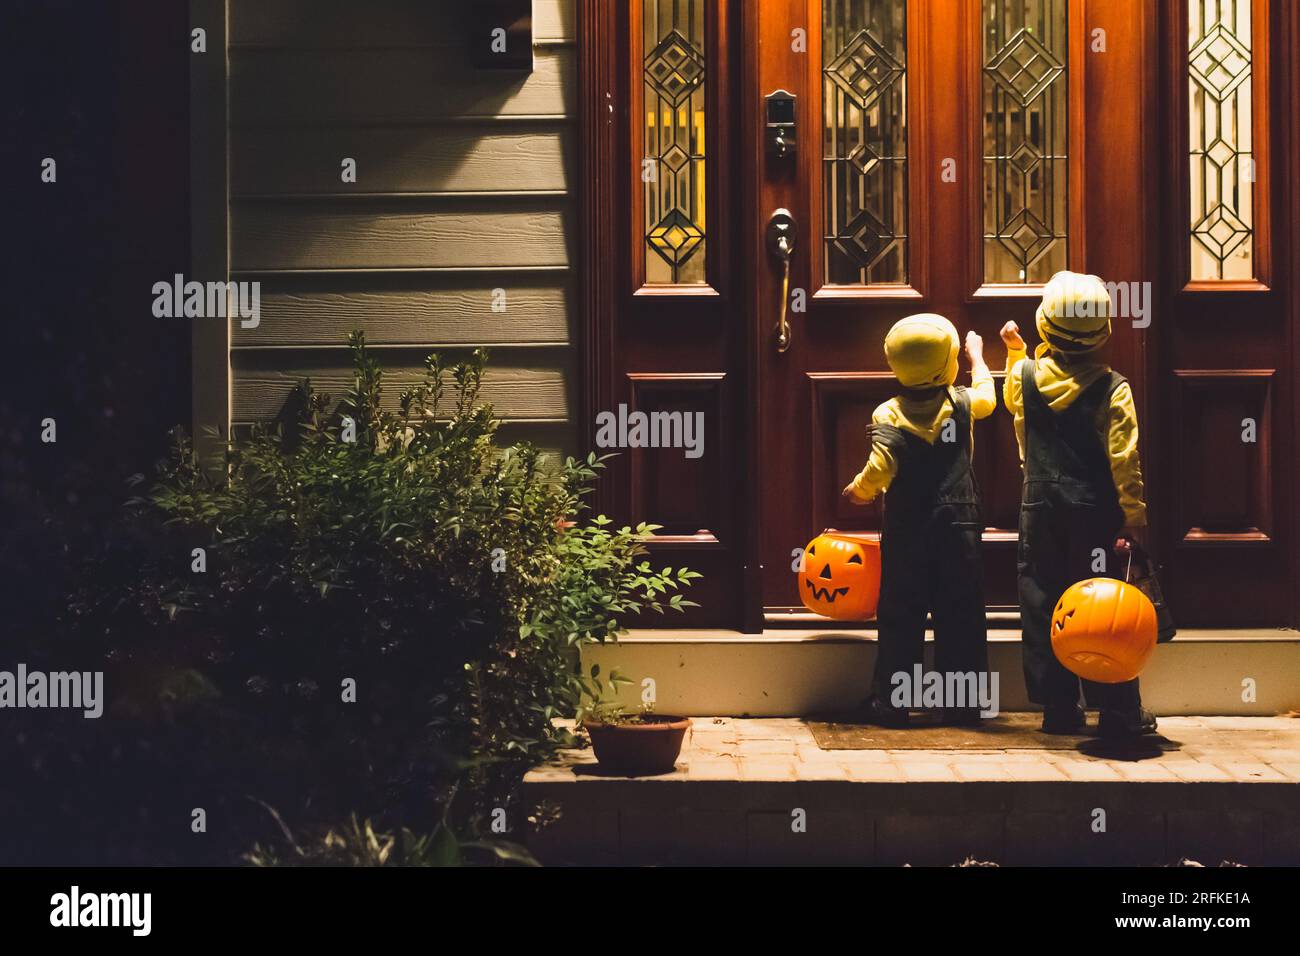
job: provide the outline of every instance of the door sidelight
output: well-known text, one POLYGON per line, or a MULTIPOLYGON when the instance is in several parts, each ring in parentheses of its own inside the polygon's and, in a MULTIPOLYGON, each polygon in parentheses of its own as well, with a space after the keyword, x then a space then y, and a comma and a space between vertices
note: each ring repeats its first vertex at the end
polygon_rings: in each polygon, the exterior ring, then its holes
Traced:
POLYGON ((788 320, 788 309, 790 293, 790 266, 795 244, 795 220, 788 209, 780 208, 773 212, 768 221, 766 229, 766 242, 769 253, 781 262, 782 270, 782 286, 776 344, 778 352, 784 353, 788 350, 791 340, 791 332, 788 320))

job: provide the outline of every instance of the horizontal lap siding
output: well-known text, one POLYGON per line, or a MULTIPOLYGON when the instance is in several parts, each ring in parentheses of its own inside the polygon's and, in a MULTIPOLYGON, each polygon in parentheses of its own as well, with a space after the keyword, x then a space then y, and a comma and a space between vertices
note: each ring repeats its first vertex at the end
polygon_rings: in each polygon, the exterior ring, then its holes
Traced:
POLYGON ((363 328, 386 372, 386 404, 395 408, 400 389, 421 379, 423 356, 435 348, 452 360, 483 344, 491 353, 482 393, 505 421, 503 440, 530 440, 554 454, 575 448, 576 347, 573 333, 576 279, 573 272, 576 58, 575 0, 534 0, 535 70, 531 73, 484 70, 471 64, 463 5, 402 0, 230 0, 230 253, 232 278, 261 281, 260 324, 248 330, 235 323, 231 337, 232 420, 239 426, 279 416, 296 382, 309 376, 317 389, 339 398, 351 382, 345 336, 363 328), (340 181, 343 158, 356 160, 357 183, 340 181))
POLYGON ((390 124, 425 125, 468 120, 507 120, 520 117, 537 117, 563 120, 575 114, 576 53, 573 47, 538 48, 532 73, 478 69, 464 49, 365 49, 313 50, 236 47, 230 50, 231 122, 236 125, 390 124))
POLYGON ((236 348, 259 346, 337 346, 352 329, 364 328, 369 343, 389 345, 446 345, 503 344, 572 345, 574 295, 572 277, 564 272, 499 272, 487 277, 480 273, 416 274, 337 274, 279 275, 261 277, 260 324, 251 330, 235 325, 231 333, 236 348), (492 312, 493 288, 504 291, 506 312, 492 312))
POLYGON ((479 125, 443 128, 433 137, 424 127, 308 128, 280 127, 240 127, 231 131, 231 190, 234 198, 293 193, 341 194, 340 165, 343 156, 356 160, 361 181, 344 194, 402 192, 489 193, 497 191, 566 192, 570 187, 574 130, 550 123, 498 128, 479 125))
MULTIPOLYGON (((464 46, 464 38, 449 27, 448 12, 473 6, 479 0, 409 0, 400 3, 393 0, 234 0, 236 16, 232 16, 230 39, 232 46, 337 48, 341 47, 464 46)), ((576 3, 572 0, 532 0, 534 36, 538 42, 572 41, 576 35, 576 3)))
MULTIPOLYGON (((339 399, 354 381, 346 349, 292 351, 240 350, 231 357, 234 386, 233 420, 243 422, 271 420, 280 415, 296 383, 308 377, 317 391, 339 399)), ((503 418, 525 420, 568 421, 572 415, 565 383, 572 373, 571 349, 499 349, 491 352, 491 362, 484 377, 482 395, 503 418)), ((401 390, 422 380, 425 351, 418 349, 399 349, 380 353, 385 372, 383 406, 396 411, 401 390)), ((463 357, 458 349, 439 351, 448 361, 463 357)))
POLYGON ((486 203, 481 207, 452 208, 435 200, 386 200, 378 207, 357 201, 261 202, 231 204, 231 271, 422 268, 465 269, 527 267, 567 267, 570 261, 564 238, 572 218, 563 199, 539 205, 536 200, 486 203))

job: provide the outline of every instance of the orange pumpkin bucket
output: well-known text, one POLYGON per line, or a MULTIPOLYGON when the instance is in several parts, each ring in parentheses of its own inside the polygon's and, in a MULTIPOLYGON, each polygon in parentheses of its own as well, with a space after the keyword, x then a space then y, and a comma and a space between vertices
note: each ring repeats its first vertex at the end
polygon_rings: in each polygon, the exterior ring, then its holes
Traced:
POLYGON ((1093 578, 1076 583, 1065 591, 1051 617, 1051 638, 1053 651, 1062 665, 1081 678, 1102 683, 1121 683, 1135 678, 1145 666, 1156 645, 1157 633, 1156 611, 1150 599, 1135 586, 1110 578, 1093 578))
POLYGON ((875 616, 880 593, 881 565, 879 542, 864 537, 827 530, 812 540, 804 550, 802 569, 799 573, 799 593, 805 607, 816 613, 833 619, 853 621, 870 619, 875 616))

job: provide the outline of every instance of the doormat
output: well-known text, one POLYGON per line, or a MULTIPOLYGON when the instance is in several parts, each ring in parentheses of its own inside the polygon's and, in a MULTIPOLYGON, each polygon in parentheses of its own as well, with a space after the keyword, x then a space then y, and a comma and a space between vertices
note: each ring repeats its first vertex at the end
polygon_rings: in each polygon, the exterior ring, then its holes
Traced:
POLYGON ((977 727, 954 727, 938 725, 938 716, 913 717, 912 726, 905 729, 894 729, 840 720, 805 720, 821 750, 999 750, 1086 751, 1103 746, 1123 748, 1139 745, 1143 750, 1164 751, 1179 749, 1177 744, 1157 735, 1143 737, 1131 742, 1104 741, 1097 736, 1094 716, 1084 735, 1056 736, 1040 733, 1042 714, 1029 712, 999 714, 996 718, 983 719, 977 727))

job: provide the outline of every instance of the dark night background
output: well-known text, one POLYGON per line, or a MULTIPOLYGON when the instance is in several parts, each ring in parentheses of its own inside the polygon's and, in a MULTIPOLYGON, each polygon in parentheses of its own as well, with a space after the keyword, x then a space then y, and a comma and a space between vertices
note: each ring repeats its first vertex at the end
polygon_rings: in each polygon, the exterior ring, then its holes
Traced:
POLYGON ((0 167, 4 190, 6 368, 0 390, 0 575, 5 584, 5 626, 13 639, 37 639, 74 563, 65 548, 96 548, 109 519, 128 495, 125 477, 148 469, 166 448, 168 429, 190 420, 188 323, 155 319, 150 310, 152 283, 188 269, 189 241, 188 187, 188 40, 186 3, 115 0, 6 0, 0 15, 4 99, 0 167), (41 162, 46 155, 57 159, 57 184, 40 182, 41 162), (48 416, 57 421, 57 444, 42 444, 40 422, 48 416))

